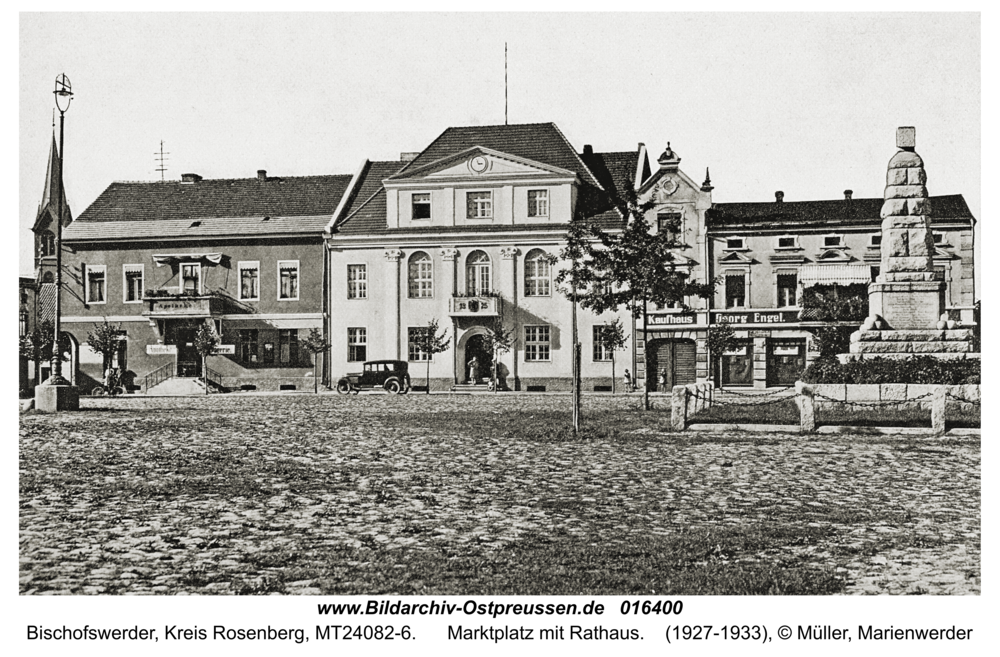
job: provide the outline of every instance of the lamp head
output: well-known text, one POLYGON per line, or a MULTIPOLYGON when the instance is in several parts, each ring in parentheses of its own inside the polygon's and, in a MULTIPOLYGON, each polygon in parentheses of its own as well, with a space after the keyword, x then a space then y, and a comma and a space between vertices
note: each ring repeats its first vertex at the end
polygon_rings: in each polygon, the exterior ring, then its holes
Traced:
POLYGON ((69 79, 64 73, 56 77, 54 93, 57 107, 62 114, 69 108, 73 95, 71 84, 69 79))

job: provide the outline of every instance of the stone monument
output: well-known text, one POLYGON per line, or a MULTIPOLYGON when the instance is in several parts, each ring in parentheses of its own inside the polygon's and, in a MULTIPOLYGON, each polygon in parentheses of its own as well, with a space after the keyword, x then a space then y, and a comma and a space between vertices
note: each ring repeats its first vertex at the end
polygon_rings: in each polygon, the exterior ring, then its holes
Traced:
POLYGON ((930 355, 946 359, 977 358, 979 354, 972 354, 972 330, 956 328, 956 323, 948 319, 945 307, 945 282, 936 276, 933 266, 934 245, 930 219, 932 210, 926 187, 926 174, 921 157, 915 152, 915 127, 900 127, 897 131, 897 152, 889 162, 882 210, 880 274, 869 286, 869 316, 859 331, 851 335, 850 353, 839 356, 842 362, 870 357, 909 358, 919 355, 930 355))

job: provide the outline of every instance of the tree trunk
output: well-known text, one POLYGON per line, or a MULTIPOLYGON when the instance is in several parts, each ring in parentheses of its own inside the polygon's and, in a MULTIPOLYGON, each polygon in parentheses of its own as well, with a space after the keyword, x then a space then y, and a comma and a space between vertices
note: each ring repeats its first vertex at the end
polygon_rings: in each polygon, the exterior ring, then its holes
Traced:
POLYGON ((317 378, 318 374, 317 375, 318 369, 318 358, 319 354, 314 352, 314 394, 318 394, 318 382, 317 378))
POLYGON ((614 352, 612 352, 612 395, 616 395, 616 382, 615 363, 615 359, 614 352))
POLYGON ((208 395, 209 393, 208 369, 207 366, 207 356, 203 356, 202 359, 204 384, 205 386, 205 394, 208 395))
POLYGON ((426 386, 425 394, 429 395, 429 378, 430 360, 428 360, 427 363, 427 373, 425 379, 426 386))
POLYGON ((644 370, 643 401, 644 410, 650 410, 649 395, 649 378, 650 374, 649 370, 647 320, 647 303, 645 295, 643 301, 642 315, 643 321, 643 348, 644 370))

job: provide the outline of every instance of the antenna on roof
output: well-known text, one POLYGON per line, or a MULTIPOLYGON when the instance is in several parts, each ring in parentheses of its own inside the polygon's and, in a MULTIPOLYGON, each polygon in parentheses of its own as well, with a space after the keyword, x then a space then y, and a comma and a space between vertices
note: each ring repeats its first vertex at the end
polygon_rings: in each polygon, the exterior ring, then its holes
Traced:
POLYGON ((509 124, 508 123, 508 84, 507 61, 507 42, 505 42, 505 104, 505 125, 509 124))
POLYGON ((164 142, 162 139, 160 142, 160 149, 158 153, 156 152, 153 153, 158 157, 154 158, 159 162, 159 167, 154 170, 161 172, 161 182, 165 182, 165 178, 164 174, 166 170, 165 162, 168 158, 164 157, 170 153, 165 153, 163 149, 164 142))

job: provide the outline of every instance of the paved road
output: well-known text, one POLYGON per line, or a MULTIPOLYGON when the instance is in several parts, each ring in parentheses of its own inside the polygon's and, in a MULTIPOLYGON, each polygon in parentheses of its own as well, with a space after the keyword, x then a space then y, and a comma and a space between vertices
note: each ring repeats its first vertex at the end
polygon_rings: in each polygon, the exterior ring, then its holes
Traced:
POLYGON ((666 414, 619 413, 641 404, 639 395, 586 397, 586 412, 614 419, 620 435, 610 439, 560 440, 510 433, 569 413, 569 397, 556 395, 432 396, 363 395, 355 397, 297 395, 184 398, 85 399, 79 413, 20 417, 20 548, 22 593, 134 593, 231 592, 273 576, 282 578, 286 593, 317 593, 325 590, 316 580, 291 580, 279 557, 346 545, 409 550, 442 546, 495 551, 528 535, 571 536, 590 542, 675 533, 680 528, 748 525, 833 528, 829 541, 787 548, 788 555, 760 554, 753 558, 779 559, 793 554, 816 566, 834 566, 848 582, 846 593, 980 593, 980 451, 978 438, 910 438, 835 436, 669 434, 666 414))

